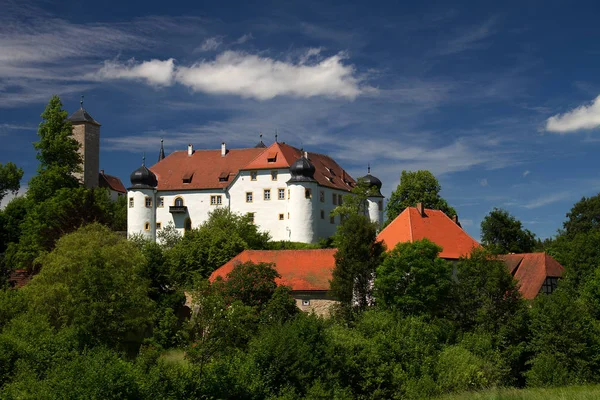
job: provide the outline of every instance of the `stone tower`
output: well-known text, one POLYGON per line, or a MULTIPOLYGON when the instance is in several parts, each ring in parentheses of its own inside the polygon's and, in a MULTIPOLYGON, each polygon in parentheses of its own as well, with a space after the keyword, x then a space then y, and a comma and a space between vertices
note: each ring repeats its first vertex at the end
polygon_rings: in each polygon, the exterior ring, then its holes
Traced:
POLYGON ((73 128, 73 136, 81 145, 79 150, 82 160, 82 172, 75 175, 83 183, 85 187, 90 188, 99 186, 99 162, 100 140, 100 125, 83 107, 83 100, 82 98, 80 108, 76 111, 67 119, 71 121, 73 128))

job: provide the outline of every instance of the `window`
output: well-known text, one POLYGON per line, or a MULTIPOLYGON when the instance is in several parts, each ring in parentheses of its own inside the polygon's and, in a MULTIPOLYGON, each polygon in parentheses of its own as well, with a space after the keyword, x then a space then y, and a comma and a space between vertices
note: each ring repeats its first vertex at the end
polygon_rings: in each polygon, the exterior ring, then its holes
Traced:
POLYGON ((251 223, 254 223, 255 221, 255 213, 249 213, 247 214, 251 223))
POLYGON ((305 306, 309 306, 310 304, 310 300, 305 300, 307 299, 303 300, 302 301, 302 305, 305 306))
POLYGON ((342 205, 343 203, 343 198, 341 194, 339 195, 338 196, 338 205, 342 205))
POLYGON ((145 231, 150 231, 150 224, 151 223, 147 222, 145 224, 144 230, 145 228, 145 231))
POLYGON ((150 197, 145 197, 145 207, 147 208, 151 208, 152 206, 152 198, 150 197))
POLYGON ((325 219, 325 214, 324 210, 320 210, 320 213, 321 219, 325 219))
POLYGON ((307 199, 311 199, 312 197, 312 190, 310 189, 305 189, 305 198, 307 199))
POLYGON ((179 207, 183 207, 184 205, 183 199, 181 197, 177 197, 174 202, 174 206, 179 207))
POLYGON ((273 181, 277 181, 278 175, 278 171, 274 170, 272 171, 271 172, 271 180, 273 181))
POLYGON ((253 201, 253 192, 246 192, 246 202, 248 203, 252 203, 253 201))
POLYGON ((284 200, 285 198, 285 189, 280 188, 279 190, 278 188, 278 199, 280 200, 284 200))
POLYGON ((378 210, 381 211, 383 210, 383 203, 384 202, 380 201, 378 203, 378 210))
POLYGON ((284 215, 285 214, 281 213, 279 215, 279 220, 284 220, 284 215))
POLYGON ((251 171, 250 173, 251 181, 256 181, 257 179, 257 171, 251 171))
POLYGON ((335 224, 335 218, 334 216, 330 216, 330 222, 331 224, 335 224))
POLYGON ((184 222, 184 229, 186 232, 191 230, 192 228, 192 223, 190 218, 186 218, 184 222))
POLYGON ((131 197, 129 199, 129 208, 133 208, 134 206, 134 199, 135 198, 131 197))
POLYGON ((558 277, 547 277, 544 282, 540 290, 541 293, 550 294, 556 289, 558 282, 558 277))
POLYGON ((287 194, 289 195, 287 196, 289 201, 290 197, 290 190, 289 188, 287 194))
POLYGON ((215 195, 210 197, 210 204, 213 205, 221 205, 222 203, 222 196, 220 195, 215 195))
POLYGON ((332 199, 333 205, 337 205, 337 194, 333 193, 332 195, 332 199))
POLYGON ((162 226, 161 222, 157 222, 156 225, 156 229, 159 230, 163 227, 162 226))
POLYGON ((290 214, 288 211, 287 218, 290 219, 290 214))
POLYGON ((325 193, 322 189, 320 192, 320 202, 325 202, 325 193))
POLYGON ((269 189, 264 189, 264 200, 270 200, 271 198, 271 190, 269 189))
POLYGON ((160 208, 163 208, 164 206, 164 197, 159 197, 157 202, 158 204, 156 205, 160 208))

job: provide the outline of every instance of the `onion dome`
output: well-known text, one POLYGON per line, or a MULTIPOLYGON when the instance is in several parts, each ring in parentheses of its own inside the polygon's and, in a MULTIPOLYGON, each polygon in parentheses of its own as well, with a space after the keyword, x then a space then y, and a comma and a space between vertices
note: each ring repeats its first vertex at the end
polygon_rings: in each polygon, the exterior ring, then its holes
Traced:
POLYGON ((145 162, 143 162, 141 167, 132 172, 130 176, 130 180, 133 188, 141 188, 152 189, 156 187, 158 182, 157 181, 156 175, 145 166, 145 162))
POLYGON ((362 181, 368 184, 369 187, 376 187, 377 191, 376 195, 378 196, 382 196, 381 192, 382 184, 381 180, 374 176, 370 174, 370 165, 368 168, 368 173, 366 176, 359 178, 362 181))
POLYGON ((314 175, 316 170, 314 165, 310 161, 307 156, 307 153, 304 153, 300 158, 293 163, 290 167, 291 179, 287 182, 315 182, 314 175))

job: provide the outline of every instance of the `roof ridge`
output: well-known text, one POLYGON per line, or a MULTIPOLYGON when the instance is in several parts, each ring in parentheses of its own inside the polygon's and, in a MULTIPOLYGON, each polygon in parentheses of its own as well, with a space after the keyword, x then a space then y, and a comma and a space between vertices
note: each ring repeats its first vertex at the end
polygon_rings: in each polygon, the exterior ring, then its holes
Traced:
POLYGON ((409 229, 410 241, 411 243, 414 242, 413 237, 413 228, 412 223, 411 212, 413 207, 407 207, 408 211, 409 209, 408 215, 409 229))

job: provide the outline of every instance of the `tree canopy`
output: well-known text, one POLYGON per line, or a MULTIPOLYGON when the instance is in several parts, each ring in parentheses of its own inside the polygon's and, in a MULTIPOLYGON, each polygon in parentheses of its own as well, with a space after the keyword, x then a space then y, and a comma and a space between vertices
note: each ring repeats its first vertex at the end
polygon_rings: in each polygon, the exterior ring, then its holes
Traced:
POLYGON ((533 251, 536 245, 535 235, 530 231, 522 227, 522 223, 504 209, 495 208, 481 221, 481 236, 483 245, 487 247, 492 252, 496 254, 521 253, 528 253, 533 251))
POLYGON ((13 162, 8 162, 5 164, 0 163, 0 202, 8 193, 16 194, 20 188, 20 182, 24 173, 22 168, 18 168, 13 162))
POLYGON ((579 233, 589 232, 593 230, 600 230, 600 194, 588 198, 584 197, 572 207, 572 209, 566 214, 567 220, 563 223, 564 232, 567 236, 572 237, 579 233))
POLYGON ((421 203, 427 208, 441 210, 450 217, 456 215, 455 209, 448 205, 447 201, 440 196, 441 187, 438 181, 432 173, 426 170, 410 171, 403 170, 401 174, 400 183, 396 189, 391 195, 386 208, 386 217, 388 222, 392 221, 403 211, 408 207, 414 207, 417 203, 421 203))

